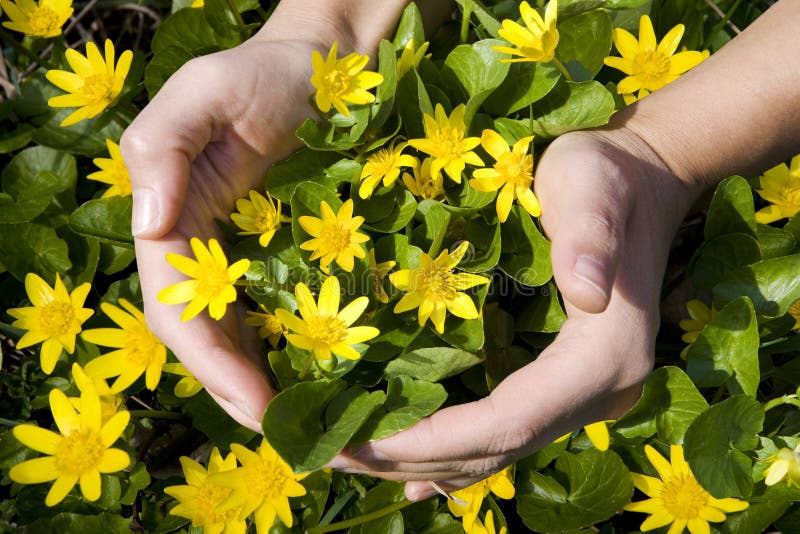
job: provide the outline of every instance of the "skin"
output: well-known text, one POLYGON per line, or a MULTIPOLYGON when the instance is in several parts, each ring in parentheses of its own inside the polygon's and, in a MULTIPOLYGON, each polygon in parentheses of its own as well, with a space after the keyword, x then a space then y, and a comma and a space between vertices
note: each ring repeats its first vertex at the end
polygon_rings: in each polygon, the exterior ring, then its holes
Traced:
MULTIPOLYGON (((617 418, 635 402, 652 367, 660 288, 670 242, 682 218, 701 193, 731 173, 757 173, 798 153, 800 90, 793 79, 800 47, 794 33, 800 19, 800 3, 781 0, 725 48, 677 81, 614 115, 607 128, 564 135, 552 143, 538 163, 534 187, 543 207, 541 222, 553 243, 552 258, 556 281, 564 298, 568 319, 555 341, 535 361, 507 378, 486 399, 441 410, 408 430, 337 457, 331 466, 407 482, 406 495, 415 501, 435 494, 427 481, 435 480, 446 489, 464 488, 545 445, 557 437, 593 421, 617 418)), ((324 2, 311 22, 299 2, 284 0, 270 22, 251 41, 233 50, 194 60, 180 70, 127 130, 120 145, 130 171, 134 193, 134 229, 146 314, 153 329, 234 418, 254 430, 272 393, 261 364, 259 346, 233 313, 219 324, 205 317, 180 324, 180 307, 158 305, 156 291, 181 279, 163 260, 167 251, 188 254, 188 237, 215 235, 213 217, 226 218, 235 200, 259 184, 264 169, 296 147, 291 131, 311 112, 308 106, 311 49, 326 51, 334 38, 340 40, 340 50, 374 54, 379 38, 390 31, 403 2, 383 2, 379 13, 360 2, 324 2), (195 98, 184 98, 192 87, 205 88, 195 98), (146 209, 149 201, 158 207, 156 211, 146 209)))

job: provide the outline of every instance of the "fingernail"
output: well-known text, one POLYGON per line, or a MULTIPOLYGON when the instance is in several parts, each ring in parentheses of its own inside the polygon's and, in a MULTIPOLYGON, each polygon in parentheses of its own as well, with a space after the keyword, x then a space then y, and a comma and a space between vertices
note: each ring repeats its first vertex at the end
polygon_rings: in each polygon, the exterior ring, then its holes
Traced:
POLYGON ((607 291, 604 287, 606 283, 605 280, 605 269, 602 263, 593 257, 586 255, 580 255, 576 260, 573 271, 574 276, 587 283, 592 287, 605 299, 608 297, 607 291))
POLYGON ((372 447, 368 445, 361 448, 353 452, 352 456, 356 459, 362 461, 366 462, 375 461, 389 461, 390 459, 386 456, 372 447))
POLYGON ((133 209, 131 225, 132 235, 137 236, 150 232, 157 228, 158 218, 158 207, 157 200, 154 190, 147 188, 142 188, 133 192, 133 209))

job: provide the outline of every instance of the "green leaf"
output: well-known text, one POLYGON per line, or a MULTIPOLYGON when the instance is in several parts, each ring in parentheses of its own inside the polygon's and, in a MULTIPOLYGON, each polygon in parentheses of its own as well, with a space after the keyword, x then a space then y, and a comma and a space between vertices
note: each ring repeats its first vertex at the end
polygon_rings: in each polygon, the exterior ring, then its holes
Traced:
POLYGON ((697 417, 687 430, 684 438, 685 456, 698 482, 715 498, 733 497, 746 499, 751 494, 753 486, 752 473, 752 459, 742 451, 752 451, 758 444, 758 433, 761 432, 764 419, 764 412, 759 402, 752 398, 744 395, 735 395, 711 407, 697 417))
POLYGON ((699 289, 707 290, 712 288, 729 272, 736 268, 754 263, 761 260, 761 248, 758 241, 749 235, 741 233, 731 233, 717 236, 706 241, 697 249, 690 261, 688 275, 693 284, 699 289))
POLYGON ((509 70, 509 64, 500 62, 497 60, 505 58, 506 54, 493 50, 492 46, 502 46, 506 45, 505 41, 493 39, 485 39, 469 45, 459 45, 452 50, 445 60, 444 65, 445 69, 449 69, 458 80, 469 96, 473 97, 486 91, 490 91, 500 86, 509 70))
POLYGON ((393 305, 379 306, 368 325, 378 328, 380 332, 379 336, 370 340, 368 349, 364 356, 366 360, 378 362, 387 360, 401 353, 415 339, 422 329, 414 316, 413 320, 404 321, 393 312, 393 305))
POLYGON ((182 47, 174 45, 166 46, 153 56, 146 66, 144 76, 144 84, 149 98, 153 99, 156 94, 168 79, 183 65, 196 56, 194 53, 182 47))
POLYGON ((74 190, 77 178, 76 160, 73 156, 67 153, 47 147, 38 146, 26 149, 15 155, 2 171, 2 185, 3 191, 18 199, 25 198, 33 198, 39 196, 53 196, 66 190, 74 190), (53 176, 39 176, 43 173, 47 173, 53 176))
POLYGON ((356 386, 345 390, 347 384, 340 380, 330 381, 301 382, 279 393, 268 405, 262 423, 265 437, 280 456, 297 472, 307 472, 320 469, 342 450, 372 412, 384 403, 385 395, 382 391, 370 392, 356 386))
POLYGON ((698 415, 708 409, 708 404, 684 371, 676 367, 669 366, 657 368, 644 383, 642 396, 628 412, 614 424, 614 430, 627 438, 642 437, 650 437, 657 432, 660 439, 670 444, 681 444, 686 430, 698 415))
MULTIPOLYGON (((297 137, 308 147, 316 151, 330 151, 339 152, 349 150, 362 144, 360 139, 351 139, 350 135, 344 133, 333 124, 325 124, 310 118, 305 120, 295 132, 297 137)), ((355 111, 350 115, 355 117, 355 111)))
POLYGON ((800 279, 797 275, 800 270, 800 253, 788 256, 766 260, 747 266, 738 268, 727 274, 713 289, 714 303, 718 309, 735 299, 743 295, 749 297, 757 313, 769 317, 778 317, 786 313, 789 307, 800 298, 800 279))
POLYGON ((413 194, 406 190, 402 190, 396 196, 396 201, 394 202, 390 211, 384 210, 384 214, 389 211, 389 214, 377 221, 372 221, 367 224, 364 224, 364 228, 370 230, 382 233, 394 233, 399 231, 404 228, 413 218, 417 209, 417 203, 413 194))
POLYGON ((130 228, 132 208, 132 197, 128 196, 123 197, 115 196, 87 201, 71 214, 69 221, 70 227, 77 233, 85 236, 94 238, 113 245, 130 247, 134 244, 130 228))
POLYGON ((387 365, 385 372, 387 377, 405 375, 430 382, 438 382, 444 379, 459 374, 482 361, 479 357, 469 352, 451 347, 431 347, 417 349, 398 356, 387 365))
POLYGON ((151 478, 147 470, 145 463, 141 462, 136 462, 127 478, 127 487, 124 495, 119 500, 120 504, 129 506, 134 503, 140 490, 143 490, 149 486, 151 482, 151 478))
POLYGON ((52 517, 35 521, 25 526, 25 532, 29 534, 51 534, 55 532, 90 534, 128 534, 130 530, 131 520, 118 514, 102 513, 95 515, 85 515, 70 513, 60 513, 52 517))
MULTIPOLYGON (((525 108, 541 99, 551 91, 561 77, 557 68, 550 63, 529 62, 511 63, 508 72, 502 84, 494 90, 484 103, 484 108, 492 114, 501 116, 508 115, 525 108)), ((514 120, 503 118, 501 120, 514 120)))
POLYGON ((433 200, 424 200, 417 205, 417 218, 421 220, 422 224, 414 229, 411 238, 414 244, 427 251, 433 257, 437 256, 442 246, 447 230, 450 219, 450 214, 442 207, 441 203, 433 200))
POLYGON ((757 238, 754 210, 753 196, 751 188, 745 179, 739 176, 732 176, 721 182, 715 191, 709 206, 704 233, 706 241, 725 234, 740 233, 749 234, 752 238, 757 238))
POLYGON ((574 81, 579 82, 592 80, 603 66, 604 58, 609 55, 612 41, 612 24, 609 15, 603 10, 592 10, 580 14, 563 21, 558 26, 559 40, 557 50, 557 56, 571 74, 574 81))
MULTIPOLYGON (((438 335, 448 344, 459 349, 470 352, 480 350, 484 344, 484 331, 483 318, 479 316, 478 318, 468 320, 452 316, 447 318, 444 332, 438 335)), ((486 284, 466 292, 475 301, 476 309, 481 310, 490 286, 486 284)))
POLYGON ((466 5, 469 4, 469 8, 471 12, 477 19, 482 28, 487 32, 494 37, 499 38, 498 30, 500 29, 501 25, 500 23, 482 3, 477 0, 456 0, 456 3, 461 7, 463 12, 466 8, 466 5))
POLYGON ((66 242, 60 238, 52 227, 36 223, 21 223, 17 224, 0 225, 0 255, 4 267, 16 278, 20 281, 24 281, 26 274, 30 272, 37 273, 50 283, 54 282, 56 273, 66 273, 72 267, 66 242))
POLYGON ((425 42, 425 36, 424 27, 420 11, 414 2, 410 2, 403 11, 393 41, 394 49, 398 51, 402 50, 410 40, 414 40, 416 48, 425 42))
POLYGON ((231 443, 247 443, 257 434, 235 421, 214 401, 206 391, 202 391, 185 401, 184 409, 192 418, 192 426, 202 432, 218 446, 222 448, 228 448, 231 443))
POLYGON ((532 298, 526 299, 526 303, 522 309, 516 317, 516 329, 523 332, 535 332, 552 333, 560 331, 561 327, 567 318, 566 314, 559 300, 556 285, 551 281, 547 285, 537 289, 532 298))
POLYGON ((755 311, 748 297, 742 297, 731 302, 722 309, 702 331, 696 341, 692 343, 687 355, 687 372, 697 385, 703 387, 713 387, 726 384, 728 391, 732 394, 744 393, 751 396, 755 396, 760 380, 758 359, 759 337, 755 311))
MULTIPOLYGON (((560 22, 565 21, 570 18, 602 7, 606 4, 606 0, 562 0, 558 3, 557 20, 560 22)), ((559 34, 561 31, 561 24, 559 24, 559 34)))
POLYGON ((134 248, 117 246, 106 243, 100 243, 100 257, 97 269, 105 274, 110 275, 117 273, 125 269, 132 263, 135 258, 135 252, 134 248))
MULTIPOLYGON (((719 526, 719 531, 723 534, 759 534, 765 532, 776 531, 769 528, 773 523, 784 515, 791 506, 790 502, 779 500, 771 500, 773 501, 751 503, 749 507, 743 511, 735 514, 727 514, 726 522, 719 526)), ((798 531, 784 528, 776 524, 777 532, 788 534, 798 531)))
POLYGON ((539 286, 545 284, 552 276, 552 267, 550 259, 550 243, 540 232, 529 214, 519 206, 514 205, 506 222, 501 225, 503 249, 498 266, 506 274, 516 281, 529 286, 539 286))
POLYGON ((160 23, 152 40, 150 47, 154 54, 158 54, 169 46, 174 46, 195 54, 200 55, 211 53, 226 47, 222 44, 233 46, 235 43, 228 41, 217 34, 208 22, 202 9, 183 9, 171 15, 160 23))
POLYGON ((31 142, 35 129, 33 126, 27 123, 21 123, 14 128, 13 130, 0 132, 0 153, 4 154, 16 151, 26 146, 31 142))
POLYGON ((422 119, 423 113, 434 115, 433 106, 425 85, 416 70, 412 69, 403 76, 398 85, 396 97, 399 114, 407 136, 411 138, 425 138, 425 132, 422 119))
POLYGON ((590 449, 577 454, 566 452, 556 460, 554 478, 532 470, 522 469, 517 473, 516 486, 517 511, 527 527, 538 532, 550 532, 581 528, 610 518, 629 501, 633 493, 633 484, 628 470, 617 454, 610 450, 602 452, 595 449, 590 449))
POLYGON ((232 39, 236 39, 238 45, 241 41, 241 35, 238 30, 238 25, 237 20, 229 4, 226 0, 204 0, 203 11, 208 24, 212 27, 216 34, 228 36, 232 39))
POLYGON ((417 422, 437 410, 447 400, 447 392, 442 385, 400 375, 388 379, 386 400, 382 407, 375 411, 366 422, 355 438, 354 442, 360 442, 377 440, 391 435, 411 427, 417 422))
POLYGON ((313 182, 334 188, 337 181, 326 174, 326 169, 340 160, 342 156, 335 153, 314 151, 309 149, 301 149, 288 158, 273 165, 268 172, 266 178, 266 186, 269 194, 285 203, 289 203, 295 188, 301 183, 306 181, 313 182))
POLYGON ((605 125, 615 109, 614 99, 611 93, 601 84, 595 81, 585 82, 566 82, 557 84, 543 99, 538 102, 534 110, 535 116, 532 122, 532 129, 535 135, 545 139, 556 137, 570 131, 605 125))
POLYGON ((501 230, 500 225, 489 225, 479 218, 468 220, 465 237, 471 246, 467 255, 457 267, 461 270, 472 273, 484 273, 489 271, 497 265, 501 252, 501 230))
POLYGON ((384 39, 380 43, 378 53, 379 72, 383 77, 383 82, 377 86, 375 94, 376 98, 375 102, 371 107, 371 113, 372 117, 368 126, 371 131, 378 131, 390 116, 394 106, 394 99, 397 89, 398 82, 397 75, 397 60, 395 50, 391 42, 384 39))
POLYGON ((302 510, 302 524, 304 528, 309 528, 317 525, 324 511, 328 496, 330 492, 331 480, 331 474, 323 469, 310 474, 300 482, 306 488, 307 492, 304 496, 299 497, 292 500, 292 504, 296 504, 298 509, 302 510))
POLYGON ((760 246, 761 250, 762 259, 771 259, 790 254, 794 251, 797 244, 797 240, 791 231, 767 225, 757 224, 756 228, 758 237, 758 242, 760 246))

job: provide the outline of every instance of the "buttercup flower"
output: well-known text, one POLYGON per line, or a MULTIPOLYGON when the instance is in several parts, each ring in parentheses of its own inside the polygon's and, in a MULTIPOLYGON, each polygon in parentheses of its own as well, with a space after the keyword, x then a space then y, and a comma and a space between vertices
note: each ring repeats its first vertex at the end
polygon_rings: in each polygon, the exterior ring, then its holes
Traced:
POLYGON ((443 169, 449 177, 457 183, 461 183, 461 174, 467 164, 482 166, 484 161, 472 150, 480 144, 480 139, 476 137, 464 137, 466 133, 466 125, 464 121, 465 105, 461 104, 454 108, 449 118, 441 104, 436 104, 433 117, 425 113, 423 119, 426 138, 408 140, 409 145, 431 156, 431 174, 439 178, 443 169))
POLYGON ((452 273, 466 252, 470 243, 464 241, 451 253, 445 250, 434 260, 424 252, 420 256, 420 267, 416 269, 405 269, 389 274, 390 283, 406 293, 395 306, 394 313, 401 313, 418 307, 418 322, 421 327, 430 318, 439 334, 444 332, 446 310, 459 318, 470 319, 478 318, 479 314, 472 299, 466 294, 460 291, 491 282, 488 278, 470 273, 452 273))
POLYGON ((53 506, 62 501, 78 481, 82 494, 89 501, 96 501, 101 495, 101 473, 112 473, 126 468, 131 463, 127 452, 110 447, 120 436, 128 424, 130 415, 128 411, 120 411, 103 424, 101 420, 101 405, 98 393, 90 387, 81 392, 80 409, 76 410, 62 391, 58 389, 51 390, 49 397, 50 408, 60 433, 25 423, 13 428, 13 434, 22 444, 47 455, 17 464, 9 472, 10 479, 23 484, 33 484, 54 481, 45 499, 46 506, 53 506))
POLYGON ((493 510, 488 510, 485 516, 484 523, 481 523, 480 519, 476 518, 470 531, 469 534, 507 534, 508 530, 505 526, 501 527, 499 531, 495 529, 493 513, 493 510))
POLYGON ((39 0, 38 4, 31 0, 1 0, 0 4, 11 20, 2 23, 6 28, 23 33, 28 36, 49 38, 60 35, 62 26, 73 13, 72 0, 39 0))
POLYGON ((651 445, 645 445, 645 452, 650 462, 658 473, 660 478, 656 478, 636 473, 631 474, 635 487, 651 498, 644 501, 630 503, 623 508, 629 511, 651 514, 639 527, 643 532, 671 524, 668 534, 681 534, 687 526, 691 534, 706 534, 710 531, 708 522, 722 522, 726 519, 725 514, 744 510, 749 506, 748 502, 732 498, 717 499, 713 497, 697 482, 684 458, 682 445, 672 445, 670 449, 670 463, 665 459, 651 445))
MULTIPOLYGON (((607 425, 607 423, 612 421, 599 421, 582 427, 590 441, 598 450, 603 451, 608 450, 610 442, 610 437, 607 425)), ((567 439, 571 436, 571 432, 560 437, 554 441, 555 443, 563 441, 567 439)))
POLYGON ((628 75, 617 85, 617 92, 622 95, 628 104, 640 99, 674 81, 682 74, 696 66, 709 56, 708 52, 686 51, 675 53, 685 30, 684 26, 680 24, 671 29, 659 44, 657 43, 651 19, 644 14, 640 19, 638 42, 633 35, 621 28, 615 28, 612 35, 615 46, 622 57, 609 56, 604 59, 604 63, 610 67, 617 69, 628 75), (638 95, 632 95, 638 91, 638 95))
POLYGON ((485 129, 481 137, 481 145, 497 161, 492 168, 476 169, 473 173, 474 178, 470 180, 470 186, 479 191, 486 192, 499 191, 496 203, 496 212, 501 223, 506 221, 515 197, 530 215, 538 217, 541 213, 541 207, 531 188, 533 180, 533 157, 529 152, 533 136, 523 138, 516 142, 512 149, 498 133, 492 130, 485 129))
POLYGON ((268 311, 263 305, 259 305, 263 312, 246 311, 248 316, 245 320, 245 324, 258 328, 258 333, 261 339, 267 339, 273 348, 277 347, 280 339, 286 331, 286 328, 276 316, 268 311))
POLYGON ((94 158, 93 162, 100 170, 87 175, 87 179, 93 180, 111 185, 103 194, 101 198, 106 198, 116 196, 130 196, 132 191, 130 177, 122 157, 119 145, 107 138, 106 143, 111 158, 94 158))
POLYGON ((520 57, 499 60, 503 62, 523 62, 527 61, 540 62, 548 62, 553 60, 559 39, 559 34, 556 28, 557 0, 551 0, 546 6, 544 19, 525 0, 520 4, 519 9, 525 28, 512 20, 506 19, 502 21, 502 27, 498 32, 499 36, 512 44, 515 48, 503 46, 492 46, 494 50, 520 57))
POLYGON ((426 56, 426 52, 430 43, 425 42, 417 48, 414 40, 412 37, 406 44, 397 63, 397 79, 400 80, 410 69, 416 69, 421 61, 425 57, 430 57, 430 54, 426 56))
POLYGON ((794 450, 787 448, 781 448, 773 455, 765 460, 770 463, 765 472, 765 485, 772 486, 785 479, 789 486, 800 487, 800 444, 794 450))
POLYGON ((755 215, 757 223, 766 224, 778 220, 792 217, 800 211, 800 154, 791 160, 790 167, 782 163, 765 172, 760 178, 761 188, 755 191, 764 199, 771 204, 761 209, 755 215))
POLYGON ((17 343, 17 348, 22 349, 41 342, 40 358, 42 370, 48 375, 52 372, 63 349, 72 354, 74 350, 76 337, 81 331, 83 324, 95 311, 82 307, 91 288, 90 283, 84 283, 69 293, 57 273, 53 289, 40 277, 33 273, 27 273, 25 281, 27 295, 33 306, 8 310, 9 314, 16 319, 11 325, 27 331, 17 343))
POLYGON ((686 303, 687 312, 689 313, 690 319, 684 319, 679 322, 679 327, 685 331, 681 338, 684 342, 689 343, 681 352, 680 357, 685 360, 687 359, 688 350, 707 324, 714 318, 716 312, 713 308, 709 308, 704 302, 696 299, 692 299, 686 303))
POLYGON ((308 287, 302 283, 296 284, 295 295, 302 319, 282 308, 277 308, 274 313, 282 323, 287 326, 291 333, 285 334, 288 342, 301 349, 312 351, 318 360, 330 360, 334 355, 347 359, 355 360, 362 357, 351 345, 369 340, 380 334, 377 328, 365 326, 350 327, 359 318, 370 302, 367 297, 358 297, 339 312, 340 296, 340 285, 336 276, 330 276, 323 283, 320 291, 318 304, 314 299, 308 287))
POLYGON ((375 252, 373 248, 369 250, 370 275, 373 285, 373 289, 377 299, 383 303, 387 303, 389 298, 384 289, 383 284, 383 280, 389 272, 393 269, 396 264, 396 262, 392 260, 378 264, 375 258, 375 252))
POLYGON ((163 366, 163 372, 178 375, 182 377, 175 386, 174 391, 174 395, 179 398, 189 398, 200 392, 203 388, 202 384, 190 373, 182 363, 168 363, 163 366))
POLYGON ((236 301, 235 283, 248 269, 251 262, 247 259, 242 259, 229 266, 224 252, 216 239, 209 239, 208 249, 199 238, 191 238, 190 244, 197 261, 181 255, 170 253, 166 255, 167 262, 180 272, 192 278, 162 289, 158 294, 158 301, 164 304, 176 304, 189 302, 181 315, 181 321, 189 321, 207 306, 211 317, 218 320, 224 316, 227 304, 236 301))
MULTIPOLYGON (((124 409, 124 400, 123 396, 117 393, 113 392, 104 379, 97 377, 91 377, 86 374, 79 364, 73 362, 72 369, 72 375, 76 385, 81 393, 90 390, 95 391, 99 397, 101 406, 101 424, 104 424, 119 411, 121 407, 124 409)), ((69 399, 75 409, 80 411, 80 397, 69 397, 69 399)))
POLYGON ((412 168, 413 172, 413 176, 408 173, 403 173, 402 179, 404 184, 412 194, 419 198, 426 199, 436 199, 444 196, 443 182, 441 174, 435 175, 431 172, 431 158, 426 158, 420 163, 418 160, 412 168))
POLYGON ((453 515, 462 518, 463 526, 466 532, 471 532, 479 513, 484 499, 490 492, 502 499, 510 499, 514 497, 515 493, 512 474, 512 467, 510 466, 503 470, 466 488, 452 492, 453 499, 448 499, 448 508, 453 515))
POLYGON ((267 246, 282 223, 291 222, 291 218, 281 214, 281 202, 272 198, 268 193, 266 198, 256 191, 250 190, 248 199, 240 199, 235 202, 238 213, 232 213, 230 217, 235 224, 243 230, 237 235, 259 235, 259 244, 263 247, 267 246))
POLYGON ((209 458, 208 470, 189 457, 183 456, 180 459, 187 485, 165 487, 164 492, 178 500, 179 504, 170 510, 170 514, 190 519, 193 527, 202 527, 205 534, 244 534, 246 530, 245 518, 240 518, 240 508, 226 506, 223 511, 218 511, 234 491, 213 482, 213 475, 237 469, 236 458, 232 453, 223 459, 218 449, 214 447, 209 458))
POLYGON ((795 325, 793 326, 793 330, 800 331, 800 300, 798 300, 789 307, 788 312, 795 320, 795 325))
POLYGON ((364 221, 364 217, 358 216, 353 217, 354 202, 349 198, 335 214, 325 200, 320 202, 321 219, 311 216, 301 216, 298 220, 300 225, 313 239, 304 242, 300 245, 300 249, 312 251, 310 261, 320 258, 320 269, 327 274, 329 265, 334 261, 345 271, 351 272, 354 266, 354 257, 365 258, 365 253, 361 244, 369 240, 367 235, 356 232, 364 221))
POLYGON ((320 111, 327 113, 332 106, 341 114, 348 117, 350 115, 347 103, 358 105, 371 103, 375 101, 375 96, 366 91, 377 86, 383 81, 383 76, 379 73, 363 70, 369 61, 369 57, 354 52, 340 59, 336 59, 338 44, 335 40, 325 60, 317 50, 312 52, 313 75, 310 80, 316 90, 315 97, 316 104, 320 111))
POLYGON ((393 141, 388 148, 382 148, 369 155, 362 169, 360 176, 361 183, 359 189, 359 196, 363 199, 369 198, 382 179, 384 187, 392 185, 400 175, 401 167, 413 167, 416 163, 416 159, 412 155, 402 154, 408 143, 401 143, 395 146, 393 141))
POLYGON ((122 308, 106 303, 101 304, 102 311, 121 328, 102 328, 86 330, 81 335, 84 339, 97 345, 119 349, 97 357, 87 363, 85 370, 88 375, 104 378, 117 377, 112 386, 112 392, 117 393, 123 391, 146 372, 145 387, 154 391, 160 380, 162 369, 166 361, 166 347, 149 329, 146 324, 144 314, 126 299, 120 298, 118 302, 122 308))
POLYGON ((307 475, 295 475, 291 469, 270 446, 266 440, 263 440, 256 453, 237 443, 231 444, 231 449, 241 463, 242 467, 214 475, 212 479, 215 483, 234 490, 232 497, 225 505, 241 508, 240 519, 244 519, 255 511, 255 527, 259 533, 268 533, 277 516, 284 525, 292 528, 293 520, 288 498, 306 495, 306 488, 298 482, 307 475))
POLYGON ((86 57, 72 49, 66 49, 65 56, 73 72, 58 70, 51 70, 46 73, 47 80, 68 93, 48 99, 48 105, 52 107, 75 107, 79 108, 64 119, 60 125, 65 127, 96 116, 116 102, 121 92, 134 55, 131 51, 126 51, 121 54, 115 66, 115 50, 112 42, 108 38, 105 42, 105 60, 93 42, 86 43, 86 57))

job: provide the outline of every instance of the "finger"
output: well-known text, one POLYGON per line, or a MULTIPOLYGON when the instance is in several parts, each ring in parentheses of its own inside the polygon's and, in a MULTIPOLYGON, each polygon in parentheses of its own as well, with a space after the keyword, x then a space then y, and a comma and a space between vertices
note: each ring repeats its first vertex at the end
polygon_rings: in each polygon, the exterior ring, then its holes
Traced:
POLYGON ((194 63, 190 62, 179 70, 125 131, 120 142, 123 157, 130 175, 133 199, 132 230, 135 237, 151 239, 161 237, 173 227, 181 212, 188 182, 191 163, 212 138, 213 128, 212 114, 214 91, 199 91, 190 98, 186 97, 186 87, 196 87, 196 78, 189 86, 184 80, 192 75, 194 63))
POLYGON ((243 328, 235 306, 229 306, 222 321, 215 321, 204 311, 194 318, 186 322, 181 321, 180 316, 184 305, 165 305, 157 301, 157 293, 165 287, 184 280, 185 276, 170 266, 165 260, 167 252, 193 257, 187 239, 172 231, 160 240, 135 240, 146 317, 151 330, 170 348, 186 367, 220 403, 229 414, 242 424, 259 432, 261 416, 273 393, 260 362, 257 358, 251 359, 248 354, 259 355, 260 350, 255 347, 253 331, 247 330, 239 333, 238 328, 243 328), (231 340, 240 338, 245 340, 236 345, 231 340))
MULTIPOLYGON (((623 180, 611 157, 600 150, 588 150, 584 147, 575 147, 575 138, 560 139, 551 145, 541 159, 535 178, 536 192, 542 204, 541 222, 552 243, 551 258, 556 282, 565 299, 584 311, 595 313, 603 311, 608 304, 620 257, 631 208, 633 195, 628 181, 623 180)), ((577 143, 586 143, 581 138, 577 143)))

